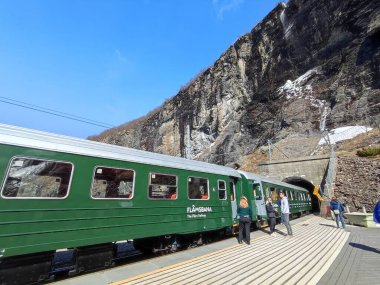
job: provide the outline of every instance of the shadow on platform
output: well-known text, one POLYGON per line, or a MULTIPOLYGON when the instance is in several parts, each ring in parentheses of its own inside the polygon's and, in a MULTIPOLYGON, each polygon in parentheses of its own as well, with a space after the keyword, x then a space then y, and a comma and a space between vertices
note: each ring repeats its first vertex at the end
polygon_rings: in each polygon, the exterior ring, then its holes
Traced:
POLYGON ((320 223, 320 225, 328 227, 337 228, 336 225, 330 225, 328 224, 320 223))
POLYGON ((375 253, 380 254, 380 250, 376 248, 370 247, 362 244, 351 242, 348 244, 353 247, 367 251, 370 251, 375 253))

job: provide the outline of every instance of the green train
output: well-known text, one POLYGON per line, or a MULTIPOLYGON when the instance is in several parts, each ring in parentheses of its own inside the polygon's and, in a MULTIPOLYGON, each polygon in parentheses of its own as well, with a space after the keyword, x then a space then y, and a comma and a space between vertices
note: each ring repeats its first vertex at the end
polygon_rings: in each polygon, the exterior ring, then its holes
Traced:
POLYGON ((55 252, 67 249, 74 249, 72 272, 76 273, 112 265, 115 257, 115 245, 118 241, 133 240, 134 246, 142 251, 173 251, 195 243, 201 243, 210 236, 230 233, 237 224, 236 213, 239 199, 243 194, 249 199, 253 214, 252 219, 258 223, 266 219, 265 198, 271 197, 276 201, 280 190, 284 190, 289 198, 292 214, 300 214, 311 210, 311 198, 308 190, 288 184, 263 178, 257 175, 222 166, 80 139, 46 133, 38 131, 0 124, 0 176, 2 180, 0 203, 0 284, 22 284, 40 281, 49 277, 55 252))

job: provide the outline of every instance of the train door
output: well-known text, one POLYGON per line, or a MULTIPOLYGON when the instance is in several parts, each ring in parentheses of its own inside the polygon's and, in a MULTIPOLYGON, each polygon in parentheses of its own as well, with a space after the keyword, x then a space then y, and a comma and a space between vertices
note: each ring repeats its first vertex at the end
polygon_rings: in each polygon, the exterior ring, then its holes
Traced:
POLYGON ((233 222, 234 220, 237 215, 237 207, 236 190, 236 181, 235 179, 231 179, 230 182, 230 197, 231 201, 232 217, 233 222))
POLYGON ((254 197, 257 210, 257 216, 261 216, 262 217, 266 216, 266 210, 263 192, 263 190, 260 183, 253 183, 252 185, 253 197, 254 197))

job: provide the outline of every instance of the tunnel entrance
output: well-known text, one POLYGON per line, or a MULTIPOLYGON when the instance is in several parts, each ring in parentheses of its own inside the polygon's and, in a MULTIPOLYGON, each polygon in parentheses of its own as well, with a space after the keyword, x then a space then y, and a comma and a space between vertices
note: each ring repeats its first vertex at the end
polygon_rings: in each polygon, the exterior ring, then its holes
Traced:
POLYGON ((284 182, 293 185, 301 187, 309 191, 310 197, 311 197, 312 209, 313 212, 319 212, 320 210, 319 202, 317 197, 314 194, 313 196, 313 192, 315 185, 313 184, 309 181, 301 177, 293 176, 292 177, 288 177, 282 180, 284 182))

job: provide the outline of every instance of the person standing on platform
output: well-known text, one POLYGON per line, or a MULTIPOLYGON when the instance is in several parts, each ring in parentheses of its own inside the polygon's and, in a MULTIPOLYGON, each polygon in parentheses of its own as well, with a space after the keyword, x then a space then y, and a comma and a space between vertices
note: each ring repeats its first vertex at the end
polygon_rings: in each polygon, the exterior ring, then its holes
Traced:
POLYGON ((337 225, 337 228, 341 228, 339 226, 339 219, 340 221, 344 230, 345 228, 345 224, 343 215, 344 211, 344 206, 339 202, 335 196, 332 196, 330 204, 330 209, 334 212, 335 216, 335 220, 337 225))
MULTIPOLYGON (((281 199, 278 199, 277 201, 278 209, 281 209, 281 199)), ((283 216, 281 210, 280 213, 280 223, 283 224, 283 216)))
POLYGON ((252 212, 251 208, 249 206, 247 198, 245 196, 241 196, 239 206, 237 210, 237 214, 239 218, 239 234, 238 241, 240 245, 244 239, 249 246, 250 242, 250 231, 252 212))
POLYGON ((380 199, 375 206, 373 215, 373 219, 377 226, 380 226, 380 199))
POLYGON ((289 208, 289 203, 287 198, 284 193, 284 192, 281 191, 280 193, 281 203, 281 212, 283 216, 283 222, 286 227, 287 231, 287 235, 290 237, 293 237, 293 234, 291 226, 289 220, 290 211, 289 208))
POLYGON ((270 235, 272 236, 276 236, 275 230, 276 220, 276 211, 271 198, 268 198, 266 204, 266 209, 269 220, 270 231, 270 235))

